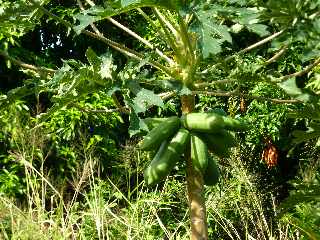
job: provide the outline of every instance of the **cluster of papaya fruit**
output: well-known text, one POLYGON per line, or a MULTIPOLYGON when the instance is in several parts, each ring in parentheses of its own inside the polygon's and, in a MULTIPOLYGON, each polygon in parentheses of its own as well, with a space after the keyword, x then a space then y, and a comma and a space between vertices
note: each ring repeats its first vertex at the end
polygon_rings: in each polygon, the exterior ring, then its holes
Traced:
POLYGON ((228 117, 222 109, 216 109, 211 112, 201 113, 191 113, 183 115, 181 118, 176 117, 162 118, 147 118, 143 120, 151 130, 139 144, 140 149, 146 151, 155 151, 156 153, 151 162, 144 172, 145 181, 147 185, 153 185, 158 183, 168 175, 177 163, 180 157, 185 151, 189 147, 188 151, 191 151, 191 158, 194 168, 202 173, 205 185, 213 185, 217 183, 220 174, 215 157, 228 157, 230 148, 236 146, 236 141, 233 132, 238 131, 245 131, 248 125, 239 120, 228 117), (215 156, 214 158, 209 151, 215 156))

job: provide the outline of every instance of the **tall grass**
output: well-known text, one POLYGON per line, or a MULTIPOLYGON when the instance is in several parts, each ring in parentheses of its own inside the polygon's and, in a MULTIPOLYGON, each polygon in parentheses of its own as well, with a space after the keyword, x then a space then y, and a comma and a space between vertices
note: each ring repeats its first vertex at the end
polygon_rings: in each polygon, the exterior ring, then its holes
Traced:
POLYGON ((232 158, 224 160, 222 171, 223 180, 220 185, 207 189, 207 200, 206 204, 208 213, 209 225, 213 239, 230 239, 235 240, 252 239, 270 240, 277 239, 281 240, 290 239, 299 239, 292 235, 292 231, 288 224, 283 224, 277 221, 277 212, 274 197, 270 194, 264 195, 257 189, 255 177, 249 173, 245 165, 235 152, 232 158))
MULTIPOLYGON (((77 147, 80 159, 73 179, 63 183, 56 180, 44 166, 48 152, 44 153, 44 139, 39 131, 31 130, 20 135, 18 150, 11 153, 13 159, 24 166, 27 190, 26 197, 23 201, 9 198, 3 195, 0 196, 0 239, 125 239, 139 239, 143 240, 166 239, 188 239, 189 223, 188 210, 184 182, 176 179, 184 179, 178 170, 176 178, 170 176, 164 184, 153 189, 149 189, 144 186, 142 175, 142 170, 149 160, 147 155, 142 154, 129 143, 119 157, 115 173, 103 178, 99 174, 102 167, 94 148, 86 148, 85 137, 82 146, 77 147), (36 160, 40 168, 33 167, 36 160)), ((222 173, 223 179, 219 185, 206 188, 206 202, 208 214, 210 239, 233 239, 237 240, 274 239, 284 240, 289 239, 299 239, 299 234, 291 229, 289 225, 273 221, 276 212, 271 195, 263 196, 254 184, 255 180, 248 172, 236 153, 232 158, 223 162, 222 173), (274 208, 265 210, 266 201, 274 208)))
POLYGON ((142 180, 140 183, 141 170, 139 164, 133 165, 138 169, 133 169, 129 161, 137 163, 141 162, 139 152, 130 146, 124 150, 122 156, 119 160, 119 165, 114 167, 121 169, 122 175, 108 177, 104 179, 100 178, 99 173, 100 165, 99 160, 94 153, 94 148, 88 149, 84 145, 77 148, 81 153, 83 159, 79 159, 79 164, 74 179, 64 183, 58 182, 43 167, 47 157, 41 150, 43 139, 38 131, 30 131, 28 135, 24 134, 20 136, 17 150, 11 153, 11 158, 24 166, 27 192, 24 200, 11 199, 4 196, 0 196, 0 239, 155 239, 155 236, 165 236, 170 240, 179 235, 183 232, 181 239, 185 239, 187 230, 187 213, 180 222, 174 221, 174 228, 168 229, 163 222, 161 216, 163 212, 170 211, 172 205, 178 206, 177 202, 170 202, 169 197, 174 190, 168 189, 166 183, 161 190, 151 191, 144 187, 142 180), (128 181, 126 191, 121 190, 116 183, 128 181), (136 174, 136 182, 133 190, 130 182, 131 174, 136 174), (33 164, 36 160, 40 168, 36 169, 33 164), (127 159, 129 154, 131 158, 127 159))

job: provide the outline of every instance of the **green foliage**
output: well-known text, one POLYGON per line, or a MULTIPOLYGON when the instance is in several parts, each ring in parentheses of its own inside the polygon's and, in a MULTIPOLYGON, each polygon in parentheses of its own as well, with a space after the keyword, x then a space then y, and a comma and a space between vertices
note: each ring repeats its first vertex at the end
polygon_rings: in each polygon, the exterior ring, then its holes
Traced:
POLYGON ((31 12, 29 7, 25 0, 20 0, 12 2, 13 1, 8 1, 2 0, 0 3, 0 20, 1 24, 0 33, 0 46, 5 46, 7 50, 9 44, 16 45, 16 41, 22 36, 26 34, 29 31, 34 29, 35 25, 33 20, 38 18, 43 15, 37 10, 31 12))
MULTIPOLYGON (((198 33, 201 37, 201 41, 200 45, 202 50, 202 54, 204 58, 210 57, 210 53, 214 55, 222 51, 221 45, 226 41, 232 44, 232 38, 228 31, 228 27, 224 25, 219 25, 214 22, 211 18, 217 11, 202 10, 201 7, 196 13, 196 15, 200 25, 197 30, 198 33)), ((216 10, 218 9, 213 9, 216 10)))
MULTIPOLYGON (((280 136, 279 135, 279 131, 286 119, 286 115, 288 110, 288 107, 284 105, 276 105, 266 102, 260 103, 254 99, 248 106, 245 118, 250 123, 251 128, 246 136, 246 143, 256 145, 261 141, 262 136, 270 136, 274 140, 278 140, 280 136)), ((262 83, 252 89, 251 94, 258 95, 262 93, 266 96, 273 97, 278 97, 282 95, 280 91, 273 87, 262 83)))
POLYGON ((259 24, 260 20, 261 10, 257 9, 258 8, 235 7, 233 3, 227 4, 227 2, 210 4, 205 2, 195 8, 195 16, 197 17, 198 23, 194 23, 195 31, 201 36, 200 47, 202 50, 203 57, 206 58, 210 56, 210 54, 215 55, 223 51, 222 45, 225 41, 232 45, 232 39, 231 32, 238 33, 244 29, 248 29, 248 30, 258 34, 260 36, 264 36, 268 34, 267 25, 259 24), (228 21, 228 24, 223 23, 228 21))
POLYGON ((320 196, 319 187, 320 181, 319 160, 317 160, 303 169, 304 170, 301 178, 292 182, 294 189, 290 192, 290 196, 280 205, 281 211, 282 221, 286 222, 290 224, 295 228, 301 231, 304 237, 303 239, 318 239, 320 236, 319 226, 320 220, 319 202, 320 196))
POLYGON ((87 152, 95 147, 97 152, 101 157, 101 161, 107 169, 110 164, 111 160, 115 159, 118 154, 117 146, 121 140, 119 127, 123 121, 118 113, 98 114, 89 113, 91 110, 100 109, 107 107, 111 107, 113 103, 109 96, 103 92, 97 92, 83 100, 78 102, 76 107, 67 109, 63 108, 51 114, 47 121, 41 123, 41 125, 34 125, 39 121, 31 117, 28 113, 29 109, 23 102, 19 101, 12 105, 0 114, 0 119, 1 125, 4 126, 1 130, 0 135, 1 153, 0 151, 0 163, 2 166, 0 177, 0 187, 3 192, 9 195, 18 196, 25 194, 26 188, 24 168, 19 157, 20 153, 26 155, 29 161, 33 162, 35 166, 39 166, 39 162, 44 156, 47 160, 44 168, 51 168, 51 172, 55 175, 58 181, 66 180, 74 175, 82 161, 83 158, 79 151, 78 145, 83 145, 87 152), (42 132, 41 139, 37 134, 37 130, 42 132), (39 152, 39 157, 33 156, 35 151, 39 152))
POLYGON ((138 8, 147 7, 159 7, 166 8, 172 10, 178 10, 181 6, 181 0, 170 1, 162 0, 158 1, 154 0, 124 0, 120 1, 106 1, 103 6, 94 6, 89 9, 84 11, 76 16, 77 20, 80 22, 74 29, 78 35, 82 30, 91 24, 98 21, 111 17, 125 13, 138 8))
POLYGON ((0 186, 1 192, 9 196, 19 196, 25 193, 25 180, 22 176, 21 178, 22 166, 20 162, 12 156, 9 154, 16 151, 21 147, 21 143, 27 139, 22 139, 28 136, 23 136, 22 131, 26 133, 28 132, 30 127, 29 122, 30 116, 28 112, 29 108, 21 101, 17 101, 9 106, 3 111, 1 112, 0 119, 0 125, 2 126, 0 130, 0 163, 1 167, 0 176, 0 186))
MULTIPOLYGON (((0 5, 0 53, 7 61, 25 69, 21 72, 0 68, 0 167, 0 191, 9 196, 27 194, 30 208, 37 204, 38 222, 33 225, 34 215, 26 216, 9 208, 21 221, 11 222, 6 215, 1 227, 6 237, 29 238, 36 231, 35 238, 72 236, 73 224, 79 226, 76 237, 103 239, 107 237, 152 239, 156 236, 185 239, 187 233, 184 194, 182 171, 185 163, 172 170, 176 178, 159 185, 158 191, 142 188, 142 171, 149 159, 144 155, 140 160, 134 147, 121 153, 121 147, 127 143, 127 138, 149 130, 142 120, 146 117, 180 115, 178 98, 171 98, 169 94, 178 96, 191 94, 194 90, 198 91, 196 110, 205 111, 221 106, 233 117, 242 117, 252 125, 247 133, 236 134, 236 138, 241 141, 241 160, 255 166, 255 172, 264 176, 269 174, 272 181, 279 178, 283 165, 269 172, 258 164, 263 144, 262 140, 267 137, 280 144, 281 164, 288 162, 294 153, 297 161, 291 168, 295 168, 307 155, 299 146, 307 146, 309 150, 320 139, 319 110, 319 69, 314 68, 290 78, 286 75, 305 69, 320 53, 319 22, 320 0, 218 1, 165 1, 142 0, 96 1, 97 6, 90 6, 90 1, 82 1, 84 10, 78 8, 75 1, 11 1, 1 0, 0 5), (110 17, 139 34, 147 43, 134 39, 128 30, 122 35, 107 21, 110 17), (269 43, 253 48, 250 54, 240 50, 277 31, 284 31, 269 43), (65 189, 45 191, 39 187, 46 183, 45 178, 55 179, 54 183, 65 189), (275 105, 269 102, 277 98, 302 101, 296 105, 275 105), (52 217, 55 223, 45 231, 39 223, 52 217), (268 62, 280 50, 285 50, 282 56, 273 62, 268 62), (10 57, 38 65, 40 69, 14 60, 10 57), (37 37, 42 47, 29 47, 37 37), (239 102, 242 98, 247 104, 247 110, 242 110, 239 102), (64 202, 75 208, 64 212, 64 202), (120 57, 114 51, 119 51, 133 60, 120 57), (80 168, 83 177, 73 182, 80 168), (114 50, 105 48, 104 43, 109 44, 114 50), (56 209, 46 213, 44 207, 56 209), (52 23, 60 26, 51 31, 52 23), (94 31, 95 26, 101 31, 102 35, 94 31), (87 179, 90 186, 81 186, 87 179), (87 41, 89 36, 94 36, 93 42, 87 41), (168 207, 174 209, 173 213, 166 211, 168 207), (75 195, 69 198, 70 188, 75 195), (117 113, 115 108, 128 115, 117 113), (33 230, 20 233, 29 227, 33 230), (42 69, 49 66, 55 70, 42 69), (292 143, 300 144, 296 149, 292 143), (80 33, 89 34, 85 38, 80 33), (55 55, 63 49, 63 54, 55 55), (2 85, 3 80, 10 83, 2 85), (64 185, 64 181, 73 184, 64 185), (101 40, 101 47, 96 41, 101 40)), ((274 238, 276 231, 273 224, 277 219, 270 207, 269 195, 259 195, 259 180, 246 178, 247 171, 237 159, 226 159, 219 161, 225 185, 207 188, 210 237, 243 239, 250 238, 274 238), (254 236, 249 235, 249 229, 255 229, 254 236)), ((318 214, 315 210, 318 206, 314 199, 318 198, 317 182, 310 183, 300 182, 283 205, 287 210, 287 222, 294 226, 307 237, 317 236, 318 214)), ((269 191, 268 186, 263 185, 260 191, 269 191)), ((274 187, 272 195, 282 191, 274 187)), ((280 233, 283 226, 279 222, 278 229, 280 233)), ((10 206, 3 201, 3 209, 10 206)))

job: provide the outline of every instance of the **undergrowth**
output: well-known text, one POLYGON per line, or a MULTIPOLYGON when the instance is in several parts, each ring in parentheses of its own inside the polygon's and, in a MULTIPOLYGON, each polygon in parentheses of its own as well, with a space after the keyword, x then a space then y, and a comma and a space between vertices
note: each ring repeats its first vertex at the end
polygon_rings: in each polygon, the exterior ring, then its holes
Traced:
MULTIPOLYGON (((33 164, 36 160, 42 167, 46 161, 41 135, 38 131, 31 131, 29 136, 25 135, 28 139, 34 139, 34 142, 20 141, 21 146, 11 153, 11 158, 18 162, 24 167, 27 190, 24 198, 20 199, 11 198, 2 193, 0 200, 0 235, 2 239, 144 239, 188 239, 189 221, 185 191, 184 179, 179 170, 175 169, 175 176, 168 178, 165 183, 152 189, 145 188, 141 171, 150 159, 148 155, 140 152, 134 147, 134 143, 128 143, 122 150, 117 159, 117 164, 108 176, 102 177, 100 173, 103 167, 99 158, 95 153, 95 147, 86 148, 85 140, 77 149, 80 163, 77 167, 72 179, 64 182, 55 180, 48 170, 44 168, 35 168, 33 164)), ((290 239, 300 239, 300 233, 296 230, 286 221, 277 221, 277 211, 271 195, 263 195, 255 184, 255 177, 249 173, 235 151, 231 158, 220 161, 222 175, 222 179, 218 185, 206 188, 207 209, 210 239, 277 239, 281 240, 290 239), (272 206, 271 210, 264 207, 272 206)))

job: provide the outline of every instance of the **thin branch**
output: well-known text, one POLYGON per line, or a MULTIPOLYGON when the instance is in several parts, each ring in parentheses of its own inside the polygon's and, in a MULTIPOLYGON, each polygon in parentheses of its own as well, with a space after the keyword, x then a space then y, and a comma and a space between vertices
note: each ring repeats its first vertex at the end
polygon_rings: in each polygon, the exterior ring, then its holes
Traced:
MULTIPOLYGON (((170 69, 155 61, 151 60, 146 60, 144 55, 129 48, 123 45, 113 41, 103 36, 84 29, 84 30, 80 31, 84 34, 97 39, 105 43, 111 47, 124 54, 134 59, 139 60, 144 60, 150 65, 161 71, 165 72, 167 75, 172 76, 170 69)), ((73 25, 63 19, 52 13, 42 6, 33 0, 29 0, 35 7, 39 9, 52 18, 70 28, 73 29, 73 25)))
POLYGON ((120 44, 109 39, 101 35, 91 32, 87 30, 82 30, 82 34, 83 33, 86 35, 90 36, 99 40, 107 44, 118 51, 134 59, 141 61, 147 61, 145 62, 159 70, 161 70, 167 74, 167 75, 172 76, 170 69, 166 67, 155 61, 151 60, 146 60, 145 56, 142 54, 124 46, 125 45, 120 44))
POLYGON ((264 44, 272 40, 280 35, 284 32, 284 30, 280 30, 282 31, 277 32, 266 38, 260 41, 249 46, 235 54, 232 55, 226 58, 225 61, 228 61, 236 56, 243 54, 247 52, 264 44))
POLYGON ((264 97, 248 95, 240 95, 243 96, 250 99, 250 98, 253 99, 260 101, 267 101, 277 104, 294 104, 303 103, 303 101, 295 99, 277 99, 264 97))
POLYGON ((10 56, 5 51, 1 51, 0 49, 0 55, 9 60, 16 65, 17 65, 26 69, 32 70, 38 72, 45 72, 50 74, 54 74, 56 71, 56 70, 43 67, 39 67, 29 64, 25 63, 10 56))
POLYGON ((168 63, 171 65, 175 65, 175 63, 172 59, 167 56, 160 50, 153 45, 148 41, 145 39, 141 37, 137 34, 128 28, 122 25, 122 24, 111 18, 107 18, 107 20, 114 24, 114 25, 118 27, 129 34, 135 38, 140 41, 148 47, 155 51, 155 53, 156 53, 168 63))
POLYGON ((277 61, 287 50, 288 49, 288 45, 287 44, 285 45, 272 57, 265 62, 265 65, 268 65, 272 63, 277 61))
MULTIPOLYGON (((230 92, 220 91, 192 91, 193 96, 195 94, 211 96, 226 97, 238 96, 243 97, 250 99, 254 99, 260 101, 268 101, 274 103, 281 104, 293 104, 302 103, 302 101, 295 99, 279 99, 263 97, 259 96, 255 96, 248 94, 244 94, 239 92, 238 89, 234 89, 236 90, 230 92)), ((167 99, 177 95, 177 93, 173 91, 163 93, 158 95, 164 100, 168 100, 167 99)))
MULTIPOLYGON (((274 79, 273 79, 268 82, 275 83, 280 83, 290 78, 302 76, 302 75, 306 74, 312 70, 312 69, 320 64, 320 57, 313 62, 313 63, 309 65, 304 69, 298 72, 297 72, 290 74, 274 79)), ((229 83, 236 82, 236 80, 229 79, 225 79, 223 80, 219 80, 208 83, 204 82, 205 83, 196 83, 194 86, 197 88, 203 88, 208 87, 219 84, 225 84, 229 83)), ((280 57, 280 56, 286 48, 285 47, 279 51, 276 55, 266 62, 266 63, 270 61, 272 59, 276 60, 276 58, 280 57)))
POLYGON ((279 104, 284 103, 291 104, 302 103, 302 101, 294 99, 277 99, 264 97, 249 95, 251 94, 245 94, 237 92, 233 92, 207 91, 194 91, 191 93, 196 94, 211 96, 227 97, 236 96, 241 96, 246 98, 253 99, 261 101, 268 101, 270 102, 279 104))
POLYGON ((127 33, 140 41, 150 48, 153 49, 154 49, 154 47, 150 42, 145 39, 141 37, 137 34, 117 21, 112 18, 107 18, 107 20, 127 33))
POLYGON ((246 48, 238 52, 240 53, 237 54, 242 54, 247 52, 264 44, 272 40, 280 35, 284 32, 284 30, 280 30, 282 31, 277 32, 266 38, 254 44, 253 44, 246 48))
MULTIPOLYGON (((131 30, 112 18, 110 16, 107 20, 133 37, 140 41, 148 47, 155 51, 157 54, 171 65, 175 65, 174 61, 167 56, 160 50, 153 45, 147 40, 143 38, 136 33, 131 30)), ((91 25, 95 32, 102 35, 92 22, 90 25, 91 25)), ((77 0, 81 10, 85 10, 80 0, 77 0)), ((86 0, 86 1, 91 7, 95 6, 95 4, 89 0, 86 0)))
MULTIPOLYGON (((114 92, 112 95, 112 98, 115 104, 119 110, 120 112, 129 113, 130 113, 130 110, 122 105, 118 99, 118 98, 114 92)), ((108 18, 108 20, 125 31, 129 33, 137 38, 141 38, 140 37, 129 29, 125 27, 121 24, 115 20, 111 18, 108 18)), ((90 24, 93 29, 98 35, 103 36, 97 28, 94 23, 92 23, 90 24)), ((82 4, 81 0, 77 0, 79 6, 82 11, 84 11, 85 10, 82 4)), ((95 4, 89 0, 86 0, 86 1, 91 7, 94 6, 95 6, 95 4)), ((147 41, 146 43, 148 44, 148 42, 152 49, 154 47, 147 41)), ((162 54, 163 53, 158 50, 158 54, 162 54)), ((142 40, 144 40, 143 37, 142 40)), ((173 61, 170 59, 169 59, 169 60, 173 61)), ((164 54, 163 55, 166 57, 164 54)), ((96 110, 99 111, 101 110, 96 110)), ((104 111, 103 109, 102 111, 104 111)), ((169 62, 170 64, 170 61, 169 62)))
POLYGON ((95 3, 90 0, 86 0, 87 3, 91 6, 95 5, 95 3))
POLYGON ((199 89, 202 88, 208 87, 221 84, 225 84, 232 83, 236 82, 236 80, 230 79, 225 79, 221 80, 218 80, 210 82, 195 83, 194 86, 199 89))
POLYGON ((258 42, 253 44, 242 50, 232 55, 225 58, 224 60, 217 63, 209 67, 209 68, 202 72, 203 73, 209 72, 209 70, 214 68, 223 63, 227 62, 235 57, 245 53, 270 41, 282 34, 285 30, 280 30, 282 31, 277 32, 266 38, 258 42))
POLYGON ((276 82, 277 83, 282 82, 290 78, 297 77, 301 76, 309 72, 315 67, 320 64, 320 56, 319 58, 315 60, 312 64, 309 65, 304 69, 298 72, 293 73, 288 75, 283 76, 275 80, 270 81, 272 82, 276 82))
MULTIPOLYGON (((229 92, 215 91, 192 91, 192 95, 193 94, 205 95, 210 96, 227 97, 238 96, 250 99, 254 99, 260 101, 266 101, 271 102, 277 104, 295 104, 302 103, 302 101, 294 99, 278 99, 249 95, 251 94, 246 94, 240 93, 236 91, 229 92)), ((130 110, 128 107, 124 107, 112 109, 87 109, 82 107, 77 104, 73 104, 73 106, 77 107, 79 109, 84 112, 93 113, 113 113, 118 112, 126 114, 130 114, 130 110)), ((169 91, 169 92, 162 93, 158 95, 162 100, 166 100, 172 97, 177 95, 177 93, 173 91, 169 91)))
POLYGON ((159 94, 158 95, 162 100, 166 100, 176 95, 177 94, 173 91, 169 91, 171 92, 167 92, 159 94))

